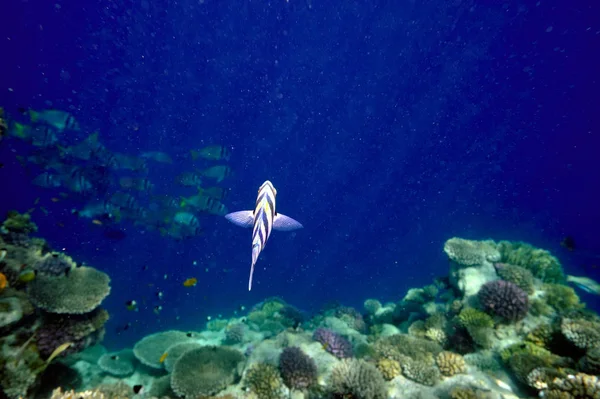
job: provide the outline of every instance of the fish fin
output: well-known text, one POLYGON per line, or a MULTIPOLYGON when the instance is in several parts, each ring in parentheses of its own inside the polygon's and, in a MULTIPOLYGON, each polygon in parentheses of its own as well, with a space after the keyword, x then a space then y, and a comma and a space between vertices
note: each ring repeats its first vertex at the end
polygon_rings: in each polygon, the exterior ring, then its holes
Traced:
POLYGON ((238 226, 247 228, 253 226, 254 220, 253 211, 247 210, 249 211, 240 211, 227 214, 225 216, 226 219, 231 222, 238 226))
POLYGON ((251 291, 252 287, 252 283, 254 270, 254 262, 251 266, 250 274, 249 278, 248 291, 251 291))
POLYGON ((282 214, 276 214, 274 220, 273 225, 273 229, 280 231, 292 231, 298 229, 303 228, 302 224, 295 220, 289 217, 282 214))

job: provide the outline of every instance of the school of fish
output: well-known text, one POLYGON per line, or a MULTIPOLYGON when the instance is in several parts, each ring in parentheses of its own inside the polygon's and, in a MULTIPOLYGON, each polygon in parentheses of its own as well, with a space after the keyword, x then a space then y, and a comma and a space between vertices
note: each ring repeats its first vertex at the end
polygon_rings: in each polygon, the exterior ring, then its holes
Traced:
MULTIPOLYGON (((4 138, 12 138, 28 143, 28 154, 16 156, 18 160, 30 175, 34 184, 57 192, 51 202, 58 202, 67 198, 79 205, 72 210, 73 214, 105 229, 105 238, 120 239, 125 235, 118 227, 127 220, 144 229, 157 230, 163 235, 179 240, 200 235, 202 231, 201 218, 205 215, 224 215, 228 212, 223 202, 229 189, 218 185, 233 174, 227 163, 231 156, 229 149, 221 145, 211 145, 189 151, 187 158, 179 161, 192 164, 189 170, 169 180, 180 188, 162 187, 166 194, 159 193, 160 182, 152 181, 148 172, 153 164, 166 165, 174 163, 173 156, 161 151, 148 151, 135 155, 120 153, 107 148, 101 141, 98 132, 88 134, 71 113, 54 109, 43 110, 23 110, 13 118, 8 118, 4 113, 0 113, 0 132, 4 138), (172 196, 178 190, 189 190, 191 195, 172 196)), ((39 206, 40 210, 46 213, 45 207, 39 206)))

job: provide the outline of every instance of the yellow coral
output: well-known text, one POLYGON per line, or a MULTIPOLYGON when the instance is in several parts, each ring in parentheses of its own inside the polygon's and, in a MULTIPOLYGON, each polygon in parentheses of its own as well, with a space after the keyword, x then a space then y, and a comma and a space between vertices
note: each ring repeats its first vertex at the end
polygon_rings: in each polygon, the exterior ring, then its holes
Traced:
POLYGON ((554 335, 557 330, 555 327, 549 324, 541 324, 535 328, 527 335, 526 340, 540 347, 547 347, 552 340, 554 335))
POLYGON ((464 358, 459 354, 447 351, 439 353, 436 358, 436 362, 441 373, 446 376, 452 376, 457 374, 466 373, 466 364, 464 358))
POLYGON ((106 397, 100 392, 96 390, 94 391, 76 392, 72 390, 70 391, 63 392, 61 388, 58 388, 52 392, 51 399, 106 399, 106 397))
POLYGON ((466 328, 490 328, 494 326, 494 322, 492 318, 487 314, 476 309, 472 308, 464 308, 457 317, 461 325, 466 328))
POLYGON ((382 374, 385 379, 389 381, 393 379, 402 373, 402 370, 399 362, 393 359, 381 358, 377 363, 377 367, 382 374))
POLYGON ((453 399, 477 399, 480 397, 473 389, 464 387, 454 387, 451 391, 449 396, 453 399))

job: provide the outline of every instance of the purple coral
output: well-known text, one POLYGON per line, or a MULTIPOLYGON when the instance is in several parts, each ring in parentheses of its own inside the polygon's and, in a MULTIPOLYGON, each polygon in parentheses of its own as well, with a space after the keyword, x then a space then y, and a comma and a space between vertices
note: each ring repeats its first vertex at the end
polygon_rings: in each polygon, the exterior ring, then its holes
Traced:
POLYGON ((287 347, 282 351, 279 361, 279 367, 284 383, 291 389, 304 390, 316 384, 317 380, 317 366, 313 359, 307 355, 300 349, 296 347, 287 347))
POLYGON ((492 313, 511 321, 517 321, 522 319, 527 315, 529 307, 529 302, 527 293, 516 285, 508 281, 501 280, 497 280, 484 284, 478 293, 478 298, 481 304, 488 313, 492 313))
POLYGON ((61 355, 65 356, 69 354, 76 353, 102 340, 104 335, 104 325, 108 318, 108 313, 103 309, 97 309, 90 313, 79 315, 59 315, 49 314, 45 315, 43 324, 36 332, 36 339, 38 350, 43 357, 47 357, 51 355, 54 350, 61 345, 68 342, 73 343, 61 355))
POLYGON ((329 329, 323 328, 319 328, 315 330, 313 335, 313 339, 321 343, 326 351, 341 359, 345 358, 349 358, 353 356, 352 346, 349 341, 345 339, 345 338, 329 329))

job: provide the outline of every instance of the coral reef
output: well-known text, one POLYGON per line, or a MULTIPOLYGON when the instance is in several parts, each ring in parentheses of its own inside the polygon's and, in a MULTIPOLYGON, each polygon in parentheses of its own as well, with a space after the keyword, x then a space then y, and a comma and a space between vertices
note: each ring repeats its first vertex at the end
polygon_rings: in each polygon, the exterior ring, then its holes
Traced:
POLYGON ((479 301, 487 312, 500 316, 506 320, 511 321, 517 321, 522 319, 526 316, 529 309, 529 302, 527 293, 513 283, 507 281, 499 280, 486 283, 481 289, 478 294, 479 301))
POLYGON ((560 283, 565 281, 564 273, 561 265, 557 258, 553 256, 550 252, 546 250, 535 248, 527 243, 517 242, 502 241, 498 243, 497 248, 500 252, 501 256, 501 262, 514 265, 520 266, 531 271, 534 276, 547 283, 560 283))
POLYGON ((167 354, 165 358, 163 363, 164 367, 168 372, 172 372, 173 367, 177 360, 185 353, 191 350, 201 347, 200 343, 194 342, 184 342, 178 343, 168 347, 165 352, 167 354))
POLYGON ((503 263, 497 263, 493 266, 495 266, 497 274, 504 280, 508 281, 516 285, 528 294, 534 294, 534 289, 535 279, 532 273, 528 270, 522 267, 503 263))
POLYGON ((256 395, 258 399, 282 399, 284 396, 284 385, 278 370, 272 365, 264 363, 256 363, 247 371, 244 381, 245 385, 256 395))
POLYGON ((135 369, 135 358, 131 350, 123 350, 125 351, 104 354, 98 361, 98 365, 104 372, 114 376, 121 377, 131 375, 135 369))
POLYGON ((99 305, 110 292, 110 278, 104 273, 90 267, 80 267, 73 269, 70 273, 60 276, 54 276, 43 274, 38 275, 38 277, 28 285, 28 293, 34 305, 51 313, 82 314, 90 312, 99 306, 99 305))
POLYGON ((163 369, 163 364, 159 361, 163 355, 169 348, 178 343, 189 342, 190 338, 186 332, 172 330, 157 333, 144 337, 134 345, 133 352, 138 361, 149 367, 157 369, 163 369))
POLYGON ((315 362, 298 347, 288 347, 283 350, 280 356, 279 363, 279 367, 284 383, 288 388, 298 390, 305 390, 316 384, 317 380, 317 367, 315 362))
POLYGON ((318 328, 313 335, 313 339, 319 342, 323 345, 324 349, 338 358, 348 358, 352 357, 353 353, 352 346, 349 341, 345 339, 345 338, 329 329, 323 328, 318 328))
POLYGON ((563 318, 561 325, 561 330, 564 336, 578 348, 590 349, 600 345, 600 322, 592 321, 584 319, 575 319, 563 318))
POLYGON ((464 358, 459 354, 447 351, 442 351, 436 358, 436 363, 441 373, 445 376, 452 376, 457 374, 466 373, 466 364, 464 358))
POLYGON ((108 275, 90 267, 74 268, 75 263, 66 255, 61 256, 72 264, 68 271, 63 269, 61 273, 46 273, 46 269, 35 270, 35 265, 47 265, 50 249, 44 240, 28 236, 38 230, 30 215, 11 212, 0 228, 0 274, 5 278, 6 286, 0 292, 0 386, 4 395, 11 399, 35 397, 39 391, 49 393, 48 381, 59 381, 60 376, 78 376, 76 372, 63 365, 52 363, 56 359, 64 359, 100 341, 104 334, 104 326, 109 314, 99 306, 110 290, 108 275), (81 276, 96 276, 96 282, 87 280, 81 276))
POLYGON ((219 392, 237 380, 240 376, 240 367, 244 360, 244 356, 239 351, 223 347, 211 346, 207 346, 188 351, 181 355, 174 365, 171 375, 171 387, 176 394, 187 397, 211 396, 219 392))
POLYGON ((384 378, 375 366, 362 360, 350 359, 346 359, 336 365, 332 371, 330 381, 330 388, 333 394, 340 397, 350 397, 358 399, 387 399, 387 391, 384 378))

